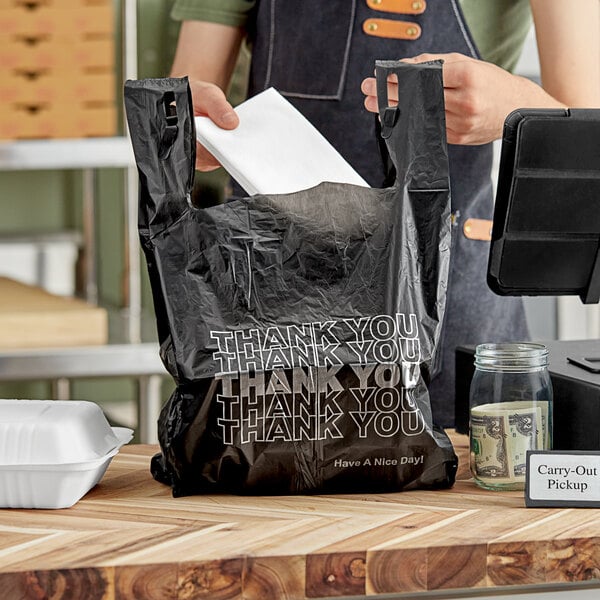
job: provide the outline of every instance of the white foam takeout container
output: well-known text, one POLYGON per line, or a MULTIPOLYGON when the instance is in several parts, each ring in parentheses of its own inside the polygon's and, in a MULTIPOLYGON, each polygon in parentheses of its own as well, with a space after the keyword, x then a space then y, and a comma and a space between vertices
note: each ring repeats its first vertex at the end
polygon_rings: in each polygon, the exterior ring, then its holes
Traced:
POLYGON ((127 428, 110 426, 99 406, 92 402, 78 401, 28 400, 0 400, 0 508, 67 508, 74 504, 101 480, 110 462, 122 446, 131 440, 134 431, 127 428))

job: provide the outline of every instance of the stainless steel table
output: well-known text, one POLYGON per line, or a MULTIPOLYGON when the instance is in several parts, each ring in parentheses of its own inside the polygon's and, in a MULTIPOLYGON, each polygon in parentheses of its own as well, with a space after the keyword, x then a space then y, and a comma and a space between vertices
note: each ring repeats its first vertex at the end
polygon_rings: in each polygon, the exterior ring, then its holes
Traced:
POLYGON ((160 359, 158 343, 140 343, 136 344, 111 344, 103 346, 96 346, 0 351, 0 381, 49 380, 53 382, 54 388, 53 396, 57 399, 70 399, 70 380, 78 378, 105 377, 134 377, 138 383, 138 431, 141 443, 157 443, 157 428, 156 424, 161 407, 161 392, 162 380, 167 373, 160 359))

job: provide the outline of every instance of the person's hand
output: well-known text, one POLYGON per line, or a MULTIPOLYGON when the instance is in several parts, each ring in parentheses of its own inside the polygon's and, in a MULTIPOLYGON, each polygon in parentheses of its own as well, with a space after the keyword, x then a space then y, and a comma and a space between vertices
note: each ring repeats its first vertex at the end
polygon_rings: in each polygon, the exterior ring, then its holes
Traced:
MULTIPOLYGON (((222 128, 229 130, 234 129, 239 125, 239 120, 238 116, 229 102, 228 102, 224 93, 217 85, 202 81, 195 81, 191 80, 190 84, 192 95, 195 116, 207 116, 217 125, 222 128)), ((196 169, 200 171, 211 171, 221 166, 217 159, 201 145, 197 143, 196 162, 196 169)))
MULTIPOLYGON (((518 108, 565 108, 562 104, 545 92, 542 88, 526 78, 514 75, 495 65, 456 53, 449 54, 424 54, 403 60, 410 63, 417 63, 440 59, 444 61, 443 68, 444 93, 446 117, 447 139, 450 144, 476 145, 486 143, 501 137, 505 118, 509 113, 518 108)), ((375 78, 367 78, 362 82, 361 89, 366 96, 364 103, 367 110, 378 113, 376 85, 375 78)), ((398 84, 388 80, 388 98, 391 105, 396 104, 398 99, 398 84)))

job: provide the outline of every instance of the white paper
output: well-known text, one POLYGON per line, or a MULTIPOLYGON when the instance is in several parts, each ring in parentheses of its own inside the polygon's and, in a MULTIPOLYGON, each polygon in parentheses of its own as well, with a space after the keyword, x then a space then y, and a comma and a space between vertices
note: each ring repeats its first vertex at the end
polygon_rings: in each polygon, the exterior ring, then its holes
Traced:
POLYGON ((240 120, 239 126, 233 130, 222 130, 207 117, 195 117, 197 140, 214 155, 236 181, 250 194, 283 194, 310 188, 324 181, 346 183, 369 187, 364 180, 306 118, 272 87, 239 105, 236 110, 240 120))

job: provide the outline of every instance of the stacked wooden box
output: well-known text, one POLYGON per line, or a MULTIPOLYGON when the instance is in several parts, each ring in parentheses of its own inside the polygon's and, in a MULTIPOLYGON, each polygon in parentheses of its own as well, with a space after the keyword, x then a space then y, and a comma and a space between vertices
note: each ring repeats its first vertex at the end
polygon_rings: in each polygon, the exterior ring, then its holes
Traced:
POLYGON ((112 0, 0 0, 0 96, 2 100, 0 111, 0 139, 93 137, 116 135, 115 38, 115 14, 112 0))
POLYGON ((79 299, 56 296, 34 286, 29 286, 7 278, 0 277, 0 351, 29 348, 41 348, 106 344, 108 339, 108 315, 105 309, 97 307, 79 299))

